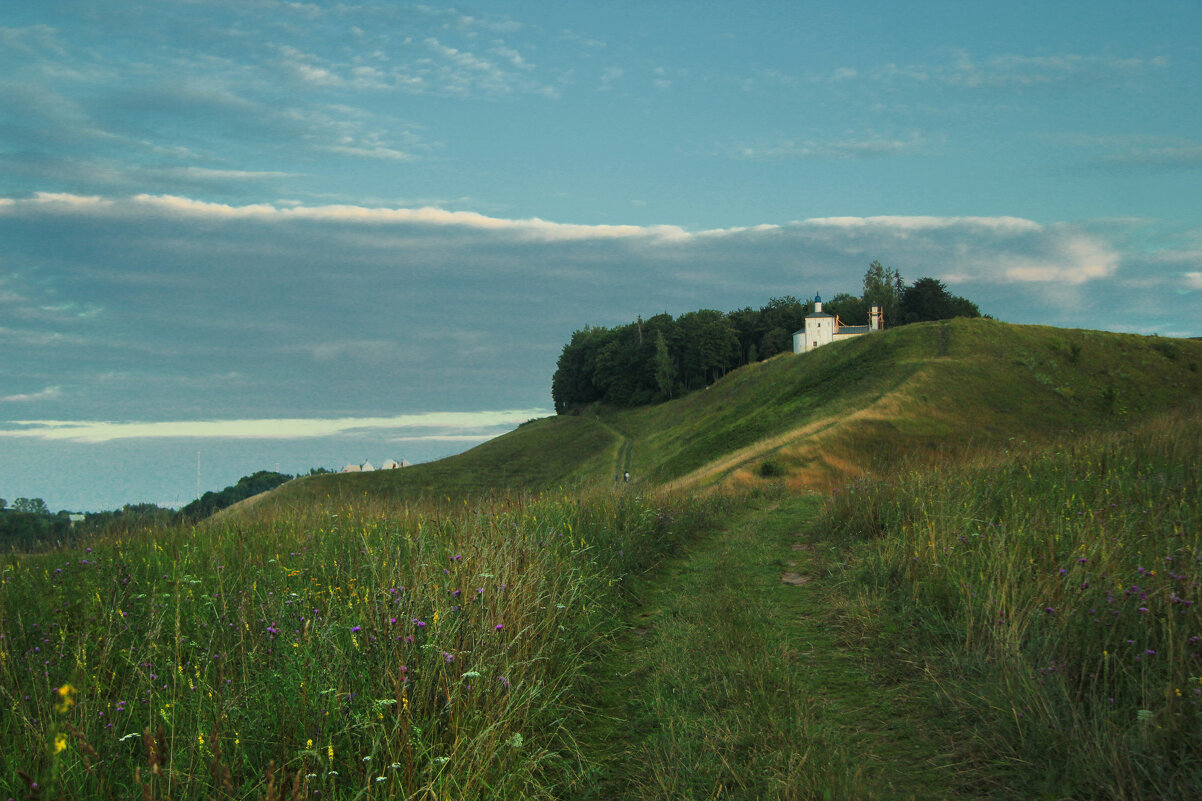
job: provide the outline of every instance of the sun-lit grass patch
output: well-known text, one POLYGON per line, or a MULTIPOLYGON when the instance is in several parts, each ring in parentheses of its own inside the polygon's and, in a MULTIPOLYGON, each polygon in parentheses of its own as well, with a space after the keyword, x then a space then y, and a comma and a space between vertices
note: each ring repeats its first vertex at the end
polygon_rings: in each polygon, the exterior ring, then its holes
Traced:
POLYGON ((0 782, 8 795, 95 797, 139 793, 176 799, 294 792, 310 797, 489 798, 543 797, 579 760, 562 722, 570 689, 591 650, 617 623, 624 576, 645 569, 674 544, 706 524, 722 498, 697 501, 616 493, 587 496, 521 497, 463 506, 456 511, 390 506, 374 501, 244 526, 220 525, 152 530, 40 556, 7 556, 0 563, 0 742, 0 782))

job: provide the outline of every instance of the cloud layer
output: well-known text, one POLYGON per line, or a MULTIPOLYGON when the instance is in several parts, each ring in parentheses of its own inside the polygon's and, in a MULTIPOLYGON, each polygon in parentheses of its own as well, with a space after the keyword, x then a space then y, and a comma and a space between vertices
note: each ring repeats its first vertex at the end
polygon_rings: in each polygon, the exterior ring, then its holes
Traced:
POLYGON ((429 439, 444 441, 482 441, 510 429, 527 420, 547 416, 551 410, 542 408, 519 410, 467 412, 435 412, 387 417, 320 419, 268 419, 126 422, 32 420, 13 421, 14 428, 0 429, 0 436, 97 443, 128 439, 277 439, 296 440, 352 434, 369 434, 410 441, 429 439))

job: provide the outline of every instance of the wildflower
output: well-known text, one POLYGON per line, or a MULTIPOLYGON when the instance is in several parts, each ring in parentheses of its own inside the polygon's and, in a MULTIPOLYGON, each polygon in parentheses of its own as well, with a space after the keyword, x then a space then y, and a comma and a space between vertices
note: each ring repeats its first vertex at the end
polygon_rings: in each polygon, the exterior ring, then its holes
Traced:
POLYGON ((313 739, 309 738, 306 743, 306 749, 312 749, 313 745, 313 739))
POLYGON ((60 713, 66 713, 75 702, 73 696, 75 692, 75 688, 69 684, 65 684, 58 688, 57 692, 61 699, 62 699, 57 710, 60 713))
POLYGON ((503 628, 503 624, 498 624, 494 627, 496 631, 501 631, 503 628))
POLYGON ((61 733, 56 736, 54 746, 54 753, 57 754, 63 751, 67 746, 66 736, 61 733))

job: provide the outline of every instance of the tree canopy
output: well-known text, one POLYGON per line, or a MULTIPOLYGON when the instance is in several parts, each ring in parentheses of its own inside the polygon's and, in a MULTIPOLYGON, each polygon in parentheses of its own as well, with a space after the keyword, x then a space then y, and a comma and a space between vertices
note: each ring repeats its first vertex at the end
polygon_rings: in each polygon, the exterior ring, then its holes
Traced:
MULTIPOLYGON (((804 326, 805 316, 813 310, 813 303, 786 296, 772 299, 759 310, 747 307, 726 313, 707 308, 673 317, 666 313, 611 328, 586 326, 574 332, 559 357, 550 390, 557 414, 595 402, 625 407, 660 402, 708 385, 732 369, 792 350, 792 334, 804 326)), ((823 311, 837 316, 844 325, 866 325, 870 306, 881 306, 887 327, 960 316, 981 316, 974 303, 949 293, 942 281, 923 277, 907 287, 898 271, 874 260, 864 275, 862 296, 839 292, 824 303, 823 311)))

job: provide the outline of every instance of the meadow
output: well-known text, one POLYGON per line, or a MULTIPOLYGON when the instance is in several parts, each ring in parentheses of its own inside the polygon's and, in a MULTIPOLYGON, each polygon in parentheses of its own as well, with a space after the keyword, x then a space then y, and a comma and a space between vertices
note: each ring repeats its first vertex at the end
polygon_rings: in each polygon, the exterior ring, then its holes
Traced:
POLYGON ((975 789, 1015 797, 1114 799, 1181 799, 1202 797, 1202 436, 1202 423, 1196 411, 1159 415, 1122 432, 1092 434, 1037 448, 1017 444, 1013 450, 975 459, 960 469, 899 468, 891 474, 854 483, 833 494, 816 528, 856 554, 841 569, 844 586, 859 599, 842 617, 850 639, 873 644, 888 672, 902 665, 938 686, 943 710, 959 721, 958 757, 965 766, 989 764, 1001 777, 999 787, 975 789))
POLYGON ((364 498, 350 507, 318 507, 278 520, 135 531, 49 554, 0 556, 0 743, 0 797, 65 798, 527 798, 552 797, 586 762, 564 725, 586 660, 619 624, 625 582, 718 518, 726 501, 601 493, 579 496, 519 496, 416 508, 364 498))
POLYGON ((530 423, 456 457, 399 471, 300 478, 195 525, 118 531, 48 553, 0 555, 0 798, 632 798, 926 798, 1181 799, 1202 797, 1202 520, 1200 516, 1202 342, 963 320, 912 326, 738 369, 702 392, 646 409, 591 408, 530 423))

